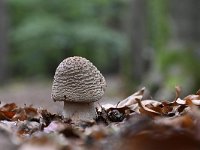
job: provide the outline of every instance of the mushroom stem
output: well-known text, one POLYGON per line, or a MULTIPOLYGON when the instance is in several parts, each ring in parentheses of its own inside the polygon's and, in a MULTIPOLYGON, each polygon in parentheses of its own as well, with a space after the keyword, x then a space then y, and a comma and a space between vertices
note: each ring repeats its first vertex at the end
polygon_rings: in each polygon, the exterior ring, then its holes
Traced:
POLYGON ((92 119, 96 118, 96 113, 93 101, 92 103, 84 103, 70 102, 64 101, 64 109, 63 113, 64 117, 69 118, 76 122, 77 121, 83 120, 87 121, 94 120, 92 119))

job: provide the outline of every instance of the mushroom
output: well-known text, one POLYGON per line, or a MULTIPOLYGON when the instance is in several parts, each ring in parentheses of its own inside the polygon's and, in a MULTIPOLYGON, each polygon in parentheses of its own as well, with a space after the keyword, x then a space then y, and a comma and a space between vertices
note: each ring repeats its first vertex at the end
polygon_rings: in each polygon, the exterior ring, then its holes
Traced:
POLYGON ((63 113, 64 117, 70 118, 74 121, 84 120, 86 121, 94 119, 96 117, 96 113, 94 105, 94 101, 95 102, 102 98, 103 95, 105 91, 106 83, 105 79, 98 69, 88 60, 85 58, 77 56, 73 56, 75 57, 70 57, 63 60, 59 65, 56 70, 52 87, 52 92, 51 96, 54 101, 64 101, 64 109, 63 113))

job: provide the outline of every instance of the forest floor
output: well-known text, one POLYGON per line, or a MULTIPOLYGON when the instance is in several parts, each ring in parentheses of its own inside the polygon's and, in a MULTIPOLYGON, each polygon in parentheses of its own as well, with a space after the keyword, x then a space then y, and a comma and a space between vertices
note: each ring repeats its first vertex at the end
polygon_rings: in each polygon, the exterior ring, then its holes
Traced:
POLYGON ((1 149, 6 150, 63 150, 84 150, 88 149, 95 150, 122 150, 132 150, 133 148, 137 150, 176 150, 180 149, 191 150, 199 150, 200 144, 200 89, 194 94, 189 95, 184 98, 180 96, 181 92, 181 87, 176 87, 175 91, 176 95, 173 101, 160 101, 146 97, 145 93, 148 89, 142 88, 128 97, 122 96, 123 92, 122 88, 123 84, 118 77, 106 77, 108 86, 107 91, 104 97, 100 102, 101 107, 96 108, 96 116, 94 120, 84 120, 84 117, 78 120, 74 120, 73 116, 66 118, 60 114, 62 109, 62 103, 54 103, 51 99, 51 87, 52 81, 31 81, 21 83, 17 82, 6 85, 0 89, 0 98, 1 102, 0 113, 0 141, 1 149), (105 105, 110 104, 117 103, 117 105, 105 105), (34 106, 28 106, 32 104, 34 106))
MULTIPOLYGON (((0 87, 0 99, 1 103, 11 103, 13 102, 19 105, 19 106, 23 106, 24 104, 28 105, 32 105, 35 107, 41 107, 53 113, 61 113, 63 103, 61 102, 56 102, 55 104, 51 98, 51 91, 52 81, 45 80, 39 80, 27 82, 27 80, 24 82, 13 82, 3 87, 0 87)), ((106 102, 112 103, 116 103, 121 100, 123 99, 122 92, 123 85, 122 82, 118 76, 108 76, 106 77, 107 83, 107 87, 106 92, 104 96, 100 101, 101 104, 108 103, 106 102)))

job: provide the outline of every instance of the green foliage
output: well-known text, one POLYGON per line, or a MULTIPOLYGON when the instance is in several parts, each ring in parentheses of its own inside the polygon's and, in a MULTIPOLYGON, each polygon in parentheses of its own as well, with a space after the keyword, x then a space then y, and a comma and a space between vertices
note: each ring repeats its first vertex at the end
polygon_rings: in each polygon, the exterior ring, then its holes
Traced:
POLYGON ((148 29, 150 37, 149 38, 150 45, 155 48, 156 51, 158 52, 163 49, 166 45, 168 41, 169 37, 169 22, 168 3, 170 3, 166 0, 152 0, 147 2, 148 4, 148 29))
POLYGON ((173 50, 169 51, 169 50, 162 53, 163 54, 159 56, 159 63, 161 70, 164 74, 167 74, 168 70, 174 66, 175 65, 179 65, 177 66, 181 67, 184 72, 182 72, 183 76, 187 75, 191 75, 196 79, 200 81, 199 72, 198 73, 198 68, 200 68, 200 62, 199 58, 194 56, 194 52, 191 50, 185 50, 181 49, 179 50, 173 50))
MULTIPOLYGON (((193 49, 182 48, 178 49, 173 48, 169 48, 170 34, 170 11, 169 4, 171 3, 173 6, 173 2, 170 2, 167 0, 152 0, 147 2, 148 4, 148 24, 149 42, 150 46, 154 49, 154 53, 152 66, 160 75, 163 79, 162 83, 158 83, 163 87, 166 87, 168 90, 174 88, 174 86, 179 85, 187 86, 190 90, 196 86, 199 88, 200 81, 200 77, 198 72, 198 68, 200 68, 200 62, 199 58, 195 57, 193 49), (194 85, 191 84, 194 82, 194 85), (189 83, 190 85, 186 85, 189 83)), ((180 45, 183 44, 184 43, 179 43, 180 45)), ((180 42, 179 40, 175 42, 180 42)), ((175 46, 171 44, 172 47, 175 46)))
POLYGON ((44 1, 46 0, 9 0, 9 7, 11 11, 10 13, 12 17, 11 24, 12 29, 10 33, 10 38, 12 46, 11 59, 11 66, 13 69, 13 73, 20 75, 24 74, 33 75, 40 73, 46 74, 51 73, 55 70, 55 68, 59 61, 69 56, 76 55, 84 56, 89 59, 93 59, 94 63, 99 67, 106 70, 112 67, 110 60, 116 58, 119 54, 120 50, 123 50, 126 46, 126 39, 124 35, 117 30, 114 30, 112 22, 119 21, 120 17, 120 13, 123 8, 123 2, 119 0, 114 0, 110 1, 100 0, 76 1, 72 0, 67 1, 63 0, 58 1, 54 0, 44 1))
POLYGON ((200 80, 199 71, 198 71, 200 67, 200 62, 199 58, 194 56, 194 52, 192 50, 184 49, 178 49, 174 50, 167 50, 159 56, 159 62, 158 60, 159 65, 159 69, 160 68, 165 80, 164 81, 165 86, 169 88, 167 89, 171 89, 178 85, 188 90, 187 92, 192 92, 193 89, 199 89, 200 80))

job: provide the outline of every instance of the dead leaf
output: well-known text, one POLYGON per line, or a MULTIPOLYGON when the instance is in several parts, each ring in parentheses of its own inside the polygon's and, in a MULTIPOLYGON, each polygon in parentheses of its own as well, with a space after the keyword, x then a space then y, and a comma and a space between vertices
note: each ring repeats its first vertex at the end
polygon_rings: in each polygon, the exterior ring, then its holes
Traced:
POLYGON ((137 103, 136 99, 137 99, 141 100, 143 96, 145 89, 145 87, 144 87, 138 91, 127 98, 119 102, 116 107, 119 108, 120 108, 133 105, 133 104, 137 103))
POLYGON ((178 86, 175 87, 176 91, 176 96, 174 101, 176 101, 180 96, 181 90, 182 89, 178 86))
POLYGON ((2 111, 12 111, 17 108, 17 105, 14 103, 11 103, 3 105, 0 109, 2 111))
POLYGON ((161 115, 161 114, 157 112, 142 105, 142 104, 140 100, 141 99, 136 99, 137 102, 139 106, 139 110, 141 114, 146 115, 153 118, 161 115))
POLYGON ((65 129, 66 128, 66 124, 63 123, 59 121, 53 121, 46 127, 45 127, 43 131, 44 131, 44 133, 61 132, 60 131, 65 129))

